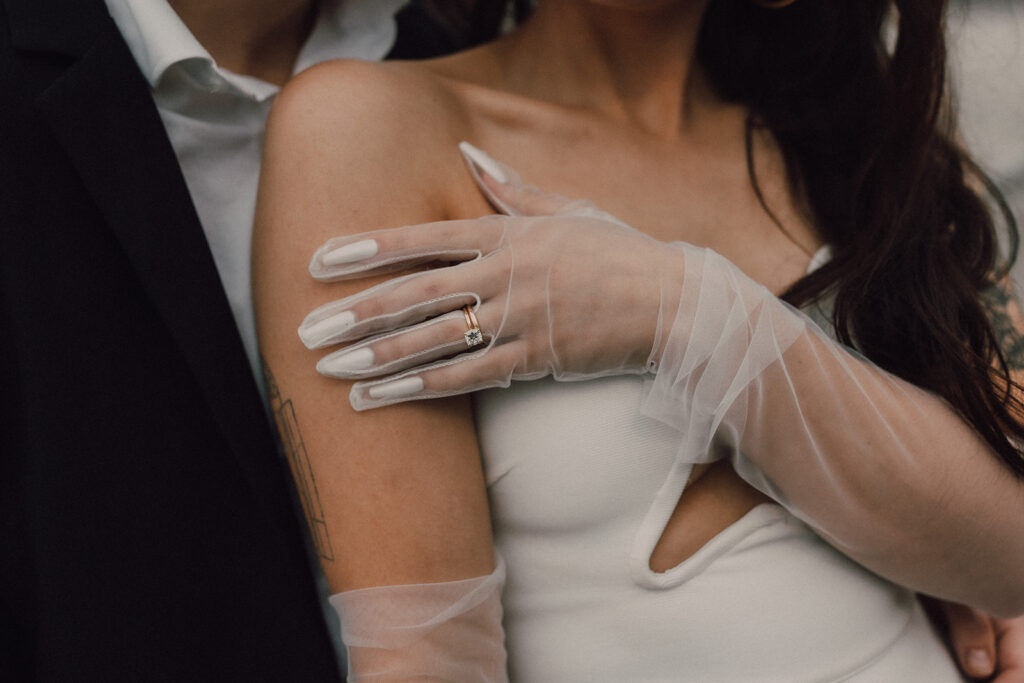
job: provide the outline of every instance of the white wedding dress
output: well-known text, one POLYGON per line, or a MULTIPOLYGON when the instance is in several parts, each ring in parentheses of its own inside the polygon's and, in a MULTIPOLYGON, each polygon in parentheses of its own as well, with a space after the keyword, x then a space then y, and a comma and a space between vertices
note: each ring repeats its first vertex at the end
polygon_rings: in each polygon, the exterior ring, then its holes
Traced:
MULTIPOLYGON (((618 376, 580 382, 532 381, 474 394, 474 409, 493 515, 496 550, 508 567, 502 601, 510 680, 518 682, 630 681, 771 682, 945 683, 962 680, 953 661, 929 624, 914 594, 883 579, 842 555, 778 504, 759 504, 679 565, 661 574, 650 570, 649 558, 686 484, 692 465, 678 456, 680 432, 640 412, 648 377, 618 376)), ((830 258, 825 247, 812 258, 809 272, 830 258)), ((808 311, 823 328, 829 326, 821 307, 808 311)))
POLYGON ((758 505, 687 560, 663 574, 649 570, 649 557, 684 487, 690 466, 675 462, 679 435, 668 427, 639 413, 644 379, 628 375, 568 384, 546 380, 514 383, 511 389, 483 391, 475 396, 475 413, 494 519, 496 549, 508 566, 503 600, 510 681, 645 681, 756 682, 845 681, 889 683, 961 681, 954 664, 927 622, 913 594, 882 579, 841 555, 777 504, 758 505))
MULTIPOLYGON (((792 337, 814 323, 776 307, 735 305, 717 295, 750 290, 719 276, 733 272, 721 258, 707 253, 693 261, 693 270, 710 274, 693 286, 700 292, 697 322, 681 315, 685 344, 664 353, 676 357, 655 376, 623 375, 573 382, 542 379, 474 393, 473 405, 493 518, 498 567, 492 575, 454 582, 362 589, 331 597, 340 615, 354 680, 505 681, 506 649, 508 679, 517 682, 631 681, 934 683, 961 681, 955 665, 928 622, 912 592, 888 582, 841 554, 779 504, 759 504, 679 565, 661 574, 649 569, 649 558, 686 485, 693 463, 728 457, 757 482, 756 466, 716 437, 707 417, 726 405, 724 426, 732 430, 763 427, 757 418, 734 410, 749 403, 714 394, 747 376, 755 380, 778 360, 792 337), (688 371, 687 344, 727 351, 727 363, 705 362, 688 371), (686 399, 698 392, 705 403, 677 402, 678 386, 686 399), (721 325, 738 309, 740 326, 721 325), (695 341, 685 331, 693 329, 712 339, 695 341), (769 352, 751 354, 753 339, 769 352)), ((833 489, 812 493, 843 502, 845 493, 827 477, 820 480, 833 489)), ((787 397, 757 385, 757 396, 783 406, 787 397)), ((863 410, 864 398, 844 395, 842 408, 863 410)), ((813 449, 805 466, 820 468, 830 462, 813 449)), ((792 448, 802 448, 817 432, 794 436, 792 448)), ((821 306, 808 312, 824 328, 821 306)), ((828 257, 823 251, 812 260, 812 267, 828 257)), ((765 300, 755 285, 754 301, 765 300)))
MULTIPOLYGON (((922 409, 937 399, 858 360, 824 337, 820 307, 808 319, 789 309, 719 255, 686 245, 686 278, 677 314, 656 375, 622 375, 572 382, 541 379, 473 393, 473 404, 493 518, 498 567, 491 575, 447 583, 376 587, 334 595, 355 680, 505 680, 506 656, 509 680, 520 682, 618 681, 944 683, 961 680, 953 661, 927 621, 913 593, 875 575, 830 546, 788 510, 852 537, 845 519, 834 514, 837 505, 856 520, 880 520, 836 473, 848 444, 883 476, 918 476, 921 453, 930 453, 943 433, 930 427, 922 409), (679 565, 661 574, 649 570, 649 558, 681 495, 694 463, 706 462, 727 457, 743 478, 787 505, 759 504, 679 565), (777 469, 780 460, 800 470, 781 491, 739 447, 743 443, 759 449, 760 462, 777 469), (871 434, 893 439, 872 450, 871 434), (811 407, 819 413, 817 422, 806 420, 811 407)), ((864 532, 859 522, 852 539, 904 537, 899 526, 864 532)))

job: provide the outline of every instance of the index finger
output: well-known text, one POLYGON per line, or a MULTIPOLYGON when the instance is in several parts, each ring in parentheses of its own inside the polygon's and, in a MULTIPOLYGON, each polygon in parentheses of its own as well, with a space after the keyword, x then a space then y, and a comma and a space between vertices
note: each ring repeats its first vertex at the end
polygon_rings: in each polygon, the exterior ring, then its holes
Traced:
POLYGON ((473 219, 449 220, 367 232, 330 239, 315 251, 309 266, 310 273, 315 279, 326 282, 364 277, 406 270, 415 266, 435 261, 459 262, 472 260, 491 252, 500 244, 508 217, 494 215, 473 219))

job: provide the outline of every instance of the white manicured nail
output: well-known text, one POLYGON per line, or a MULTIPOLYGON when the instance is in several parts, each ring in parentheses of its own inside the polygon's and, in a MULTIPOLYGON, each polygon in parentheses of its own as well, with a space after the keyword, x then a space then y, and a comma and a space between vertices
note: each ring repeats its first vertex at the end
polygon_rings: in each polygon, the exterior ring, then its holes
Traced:
POLYGON ((365 239, 337 248, 326 253, 322 257, 322 263, 326 266, 331 266, 357 262, 371 257, 377 254, 379 250, 379 246, 375 239, 365 239))
POLYGON ((373 365, 375 356, 373 350, 367 346, 346 353, 334 354, 325 357, 317 364, 317 369, 321 374, 334 375, 342 375, 368 369, 373 365))
POLYGON ((423 380, 419 377, 413 376, 371 387, 368 392, 371 399, 389 399, 406 397, 417 393, 423 390, 424 386, 423 380))
POLYGON ((459 143, 459 150, 474 164, 481 170, 490 176, 499 183, 503 184, 508 182, 508 178, 505 172, 498 163, 489 157, 486 153, 467 142, 463 141, 459 143))
POLYGON ((355 323, 355 314, 350 311, 345 311, 313 324, 300 326, 299 335, 303 342, 310 348, 314 348, 328 339, 347 330, 355 323))

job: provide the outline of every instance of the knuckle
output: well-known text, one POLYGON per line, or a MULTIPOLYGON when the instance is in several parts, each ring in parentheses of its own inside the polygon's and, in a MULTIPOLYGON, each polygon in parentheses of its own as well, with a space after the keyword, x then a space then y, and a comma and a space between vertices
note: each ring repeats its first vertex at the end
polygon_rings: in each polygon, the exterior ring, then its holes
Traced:
POLYGON ((376 342, 372 346, 374 365, 379 366, 385 365, 401 357, 401 342, 400 336, 381 340, 376 342))
POLYGON ((379 317, 386 312, 386 300, 381 296, 376 297, 371 297, 357 303, 352 309, 357 321, 365 321, 379 317))
POLYGON ((440 298, 444 292, 444 290, 440 284, 434 280, 428 280, 422 284, 418 298, 424 301, 431 301, 440 298))
POLYGON ((394 310, 400 310, 415 304, 425 302, 435 298, 440 290, 436 277, 433 277, 430 271, 425 271, 405 281, 393 290, 392 294, 395 305, 394 310))
POLYGON ((439 246, 451 247, 463 243, 462 237, 466 227, 461 222, 457 221, 450 221, 443 224, 432 241, 439 246))
POLYGON ((385 342, 387 345, 387 355, 389 359, 396 359, 405 358, 414 354, 418 351, 414 333, 406 332, 392 337, 385 342))

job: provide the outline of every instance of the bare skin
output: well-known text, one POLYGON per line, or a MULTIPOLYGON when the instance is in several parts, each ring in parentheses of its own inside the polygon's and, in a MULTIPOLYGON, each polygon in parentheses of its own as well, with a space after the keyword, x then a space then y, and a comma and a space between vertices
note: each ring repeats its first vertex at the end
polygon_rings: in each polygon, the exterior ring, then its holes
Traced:
MULTIPOLYGON (((780 231, 760 205, 748 180, 743 139, 744 110, 716 101, 686 56, 693 43, 701 6, 673 7, 649 15, 567 2, 561 16, 546 17, 543 8, 527 27, 505 40, 469 53, 424 64, 330 64, 301 77, 282 95, 271 124, 255 245, 257 310, 264 356, 282 392, 293 401, 330 530, 338 545, 374 549, 323 562, 334 589, 479 576, 491 570, 489 524, 470 525, 466 519, 487 520, 475 436, 466 401, 455 400, 398 406, 357 416, 347 405, 348 384, 322 378, 313 371, 317 354, 303 350, 294 333, 305 311, 371 283, 319 286, 296 277, 317 245, 334 234, 491 213, 454 150, 464 138, 520 170, 529 181, 567 196, 598 197, 603 207, 662 240, 683 240, 716 248, 777 293, 803 274, 818 239, 778 179, 779 158, 769 139, 757 140, 757 157, 773 212, 785 218, 792 238, 780 231), (658 25, 665 55, 640 62, 619 58, 658 25), (554 21, 564 30, 568 20, 596 39, 570 52, 546 35, 554 21), (387 481, 385 488, 366 487, 366 481, 387 481), (530 75, 542 68, 548 76, 539 81, 530 75), (372 131, 366 135, 345 135, 352 130, 372 131), (454 492, 430 501, 442 489, 454 492), (651 62, 663 68, 649 74, 651 62)), ((698 469, 651 561, 656 571, 672 567, 764 499, 722 465, 705 478, 706 466, 698 469)))
MULTIPOLYGON (((448 580, 482 575, 492 570, 491 537, 474 428, 466 399, 435 400, 355 414, 348 405, 349 383, 323 379, 312 370, 321 352, 306 352, 294 333, 306 311, 371 285, 372 281, 321 286, 301 276, 314 249, 331 236, 443 219, 473 217, 492 212, 471 182, 454 147, 466 139, 520 171, 528 182, 567 196, 592 198, 607 210, 662 240, 682 240, 716 249, 777 294, 802 275, 820 240, 782 180, 781 163, 770 139, 754 140, 759 179, 770 207, 786 227, 785 235, 759 205, 748 180, 742 134, 744 110, 715 100, 690 58, 703 3, 645 3, 643 10, 568 2, 541 4, 533 21, 509 38, 469 53, 427 63, 377 65, 338 63, 316 68, 285 90, 272 116, 254 249, 257 313, 264 356, 301 429, 309 466, 303 477, 314 479, 331 547, 347 549, 321 561, 335 591, 368 586, 448 580)), ((696 470, 650 563, 661 571, 678 563, 763 499, 722 465, 696 470)))

